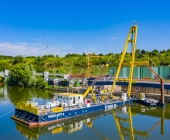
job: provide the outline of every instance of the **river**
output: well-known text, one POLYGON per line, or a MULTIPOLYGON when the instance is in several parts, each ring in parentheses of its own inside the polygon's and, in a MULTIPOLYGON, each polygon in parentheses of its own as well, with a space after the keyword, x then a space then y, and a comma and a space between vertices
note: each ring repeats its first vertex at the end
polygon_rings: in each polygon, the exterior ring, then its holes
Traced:
POLYGON ((166 104, 166 106, 164 109, 157 107, 152 108, 148 107, 135 103, 127 106, 123 106, 106 112, 104 111, 98 112, 81 117, 81 116, 64 121, 44 126, 31 128, 27 126, 13 120, 9 117, 14 113, 16 103, 30 100, 32 97, 40 103, 42 103, 52 99, 53 95, 56 92, 50 91, 46 91, 38 89, 34 89, 13 87, 0 87, 0 140, 22 140, 26 139, 53 140, 114 140, 151 140, 170 140, 170 104, 166 104))

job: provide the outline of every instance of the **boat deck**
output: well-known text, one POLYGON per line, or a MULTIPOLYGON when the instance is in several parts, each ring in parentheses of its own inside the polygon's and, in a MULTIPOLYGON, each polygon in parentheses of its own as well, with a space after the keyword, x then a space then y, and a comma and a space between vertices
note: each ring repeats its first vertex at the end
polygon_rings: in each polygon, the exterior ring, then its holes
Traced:
POLYGON ((127 104, 134 102, 134 99, 131 99, 124 102, 125 101, 121 101, 113 99, 109 99, 104 102, 101 101, 97 101, 96 103, 90 103, 90 106, 84 105, 78 106, 80 105, 68 107, 63 107, 63 110, 60 112, 55 112, 55 113, 51 111, 52 108, 48 109, 51 110, 45 114, 40 114, 42 115, 37 114, 37 115, 24 110, 18 109, 15 110, 15 114, 10 117, 13 119, 19 121, 27 125, 32 126, 46 125, 47 124, 60 121, 66 119, 91 113, 103 110, 106 111, 108 111, 117 108, 117 107, 122 105, 127 104))
MULTIPOLYGON (((90 106, 91 107, 97 106, 110 104, 114 104, 115 102, 115 104, 119 102, 123 102, 121 101, 116 101, 108 100, 104 102, 103 101, 99 101, 95 103, 91 103, 90 106)), ((82 109, 80 108, 84 109, 82 108, 87 108, 87 105, 83 105, 81 106, 75 105, 77 106, 65 107, 64 106, 64 111, 73 110, 82 109)))
MULTIPOLYGON (((123 102, 124 101, 112 99, 109 99, 105 101, 101 101, 99 100, 95 103, 91 102, 90 105, 90 107, 93 107, 102 105, 115 104, 123 102)), ((85 104, 83 105, 77 105, 71 106, 63 107, 63 112, 66 111, 75 110, 79 109, 83 109, 87 108, 87 105, 85 104)), ((50 109, 46 109, 48 110, 46 114, 47 115, 53 114, 54 113, 50 110, 53 108, 48 108, 50 109)), ((39 113, 39 116, 43 116, 45 114, 40 115, 39 113)))

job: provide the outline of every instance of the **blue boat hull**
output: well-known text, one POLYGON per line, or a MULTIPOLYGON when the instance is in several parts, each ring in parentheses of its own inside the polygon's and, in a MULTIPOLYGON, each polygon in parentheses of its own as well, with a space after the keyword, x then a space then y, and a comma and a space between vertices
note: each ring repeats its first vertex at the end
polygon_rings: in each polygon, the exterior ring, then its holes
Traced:
POLYGON ((11 116, 11 118, 21 122, 30 126, 37 126, 46 125, 55 122, 67 119, 74 117, 80 116, 86 114, 92 113, 103 110, 111 110, 116 108, 125 104, 129 104, 134 102, 135 100, 132 99, 124 102, 122 101, 118 102, 114 102, 106 104, 97 105, 89 107, 85 107, 72 110, 65 111, 61 112, 53 113, 45 115, 36 115, 29 112, 23 111, 25 110, 15 109, 15 115, 11 116))

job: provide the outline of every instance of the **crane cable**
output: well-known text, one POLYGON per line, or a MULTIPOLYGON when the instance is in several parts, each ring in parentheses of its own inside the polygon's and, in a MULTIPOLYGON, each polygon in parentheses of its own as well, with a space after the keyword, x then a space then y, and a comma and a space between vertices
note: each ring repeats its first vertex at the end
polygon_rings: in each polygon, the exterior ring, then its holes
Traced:
MULTIPOLYGON (((91 86, 93 86, 101 76, 101 74, 99 74, 95 80, 93 80, 93 82, 91 83, 91 86)), ((121 46, 117 48, 116 52, 118 52, 118 50, 123 48, 126 41, 126 38, 125 40, 121 46)), ((107 64, 110 64, 113 59, 113 57, 115 59, 114 57, 116 57, 113 55, 111 59, 106 64, 106 66, 107 64)), ((104 69, 104 67, 102 67, 104 69)), ((104 83, 102 85, 104 85, 104 83)), ((102 70, 102 71, 104 71, 102 70)), ((101 73, 101 72, 100 72, 101 73)))
MULTIPOLYGON (((123 48, 126 41, 126 38, 123 43, 121 43, 123 44, 119 46, 121 47, 117 47, 117 48, 116 52, 119 52, 117 51, 123 48)), ((101 76, 98 75, 96 79, 92 81, 94 82, 91 83, 91 87, 92 86, 97 82, 97 78, 98 80, 101 76)), ((114 54, 111 59, 107 62, 105 66, 110 64, 113 59, 114 58, 115 60, 114 56, 115 58, 114 54)), ((104 83, 103 82, 103 84, 104 84, 104 83)))
MULTIPOLYGON (((115 51, 117 54, 118 50, 119 50, 123 48, 126 41, 126 38, 125 40, 122 44, 122 46, 121 44, 119 48, 118 46, 116 51, 115 51)), ((111 63, 113 59, 116 59, 114 58, 115 56, 114 54, 110 60, 107 60, 109 61, 105 64, 110 64, 111 63)))

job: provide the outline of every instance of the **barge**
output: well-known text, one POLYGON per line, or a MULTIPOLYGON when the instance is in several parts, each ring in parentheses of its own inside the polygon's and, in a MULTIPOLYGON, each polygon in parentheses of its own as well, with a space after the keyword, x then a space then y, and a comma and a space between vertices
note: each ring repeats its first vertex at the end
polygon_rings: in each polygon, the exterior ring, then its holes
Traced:
POLYGON ((104 101, 100 100, 102 99, 97 99, 95 103, 91 99, 91 98, 84 99, 82 94, 64 93, 60 93, 62 94, 56 94, 52 100, 51 102, 47 102, 43 105, 39 105, 38 102, 34 101, 30 101, 19 103, 16 106, 14 115, 10 117, 15 120, 25 124, 31 127, 45 125, 60 121, 79 116, 92 113, 99 111, 105 110, 111 110, 116 108, 116 107, 131 103, 135 101, 135 99, 128 99, 127 97, 127 93, 122 93, 122 94, 121 98, 114 98, 116 99, 110 98, 104 101))
POLYGON ((111 114, 112 110, 106 111, 106 113, 103 109, 102 111, 98 111, 93 113, 88 114, 79 116, 69 119, 63 121, 57 122, 43 126, 31 127, 31 128, 28 126, 23 124, 23 123, 16 121, 15 122, 17 130, 23 135, 28 137, 29 139, 34 138, 34 139, 38 139, 38 137, 47 134, 53 134, 51 135, 57 134, 63 132, 70 134, 71 133, 76 132, 82 129, 85 124, 87 126, 93 123, 93 120, 100 118, 104 116, 109 115, 111 114))

